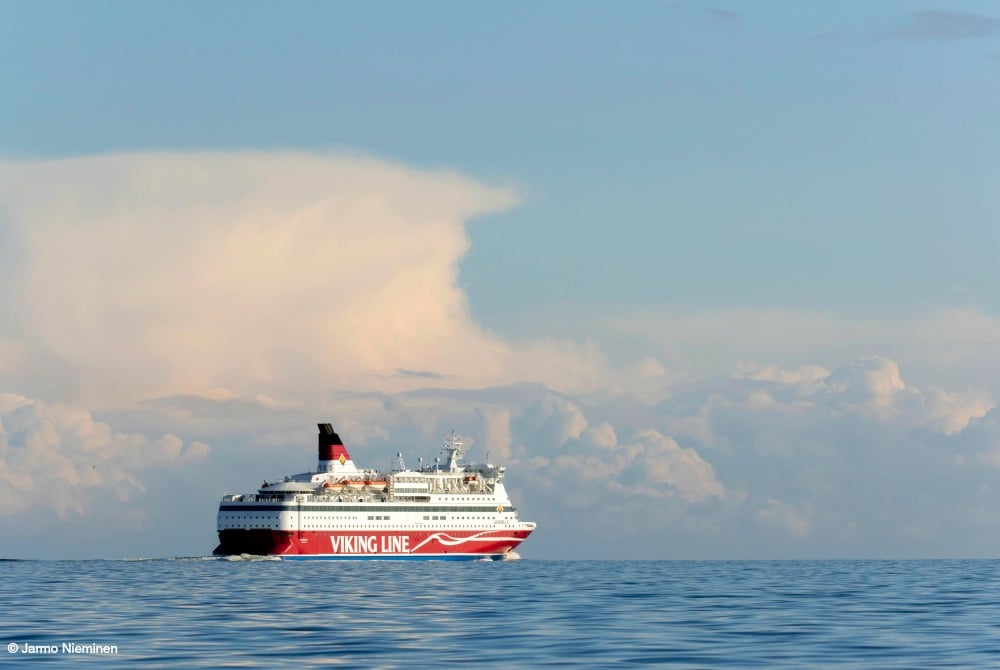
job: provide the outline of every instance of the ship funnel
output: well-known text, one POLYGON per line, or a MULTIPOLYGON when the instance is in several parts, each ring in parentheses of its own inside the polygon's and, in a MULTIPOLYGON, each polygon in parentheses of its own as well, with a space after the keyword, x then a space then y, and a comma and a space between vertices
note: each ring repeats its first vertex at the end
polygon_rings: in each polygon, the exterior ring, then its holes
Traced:
POLYGON ((343 466, 352 460, 340 437, 329 423, 318 424, 318 458, 320 471, 331 471, 337 469, 336 465, 343 466))

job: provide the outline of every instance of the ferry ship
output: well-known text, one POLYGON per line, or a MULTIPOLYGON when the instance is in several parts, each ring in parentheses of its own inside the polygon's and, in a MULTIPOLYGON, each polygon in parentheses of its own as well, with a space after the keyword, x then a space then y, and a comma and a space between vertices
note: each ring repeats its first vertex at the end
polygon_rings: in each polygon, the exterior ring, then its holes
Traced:
POLYGON ((266 482, 254 493, 226 494, 220 502, 217 519, 219 542, 214 555, 259 555, 291 559, 432 559, 445 560, 502 559, 517 556, 511 552, 535 530, 535 523, 519 520, 503 484, 505 466, 489 464, 463 464, 463 442, 453 433, 446 441, 441 456, 432 464, 421 463, 417 470, 407 470, 400 452, 395 467, 386 472, 357 468, 338 434, 329 423, 319 424, 317 471, 298 474, 273 483, 266 482))

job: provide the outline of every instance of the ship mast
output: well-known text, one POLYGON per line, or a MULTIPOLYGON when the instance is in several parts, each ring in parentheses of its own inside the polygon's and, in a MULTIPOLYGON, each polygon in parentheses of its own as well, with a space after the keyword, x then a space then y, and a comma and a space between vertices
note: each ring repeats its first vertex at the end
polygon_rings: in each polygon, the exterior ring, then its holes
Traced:
POLYGON ((463 448, 463 443, 453 430, 446 440, 442 451, 448 458, 448 471, 452 473, 460 472, 461 468, 459 467, 458 462, 464 454, 463 448))

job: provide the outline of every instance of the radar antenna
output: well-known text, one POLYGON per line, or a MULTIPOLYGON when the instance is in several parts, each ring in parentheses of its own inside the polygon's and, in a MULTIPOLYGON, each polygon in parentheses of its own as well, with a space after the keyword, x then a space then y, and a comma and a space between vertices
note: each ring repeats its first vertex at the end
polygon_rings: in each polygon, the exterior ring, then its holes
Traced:
POLYGON ((448 468, 449 472, 457 472, 461 470, 459 463, 465 452, 462 448, 464 446, 462 441, 453 430, 446 440, 442 451, 448 458, 448 468))

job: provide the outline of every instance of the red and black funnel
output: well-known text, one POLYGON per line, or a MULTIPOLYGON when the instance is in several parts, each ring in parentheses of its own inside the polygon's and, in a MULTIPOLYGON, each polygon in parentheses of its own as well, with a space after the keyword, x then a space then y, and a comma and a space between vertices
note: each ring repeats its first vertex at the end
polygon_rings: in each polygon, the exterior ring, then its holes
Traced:
POLYGON ((342 456, 344 460, 352 460, 343 444, 342 440, 329 423, 318 424, 319 433, 318 436, 318 461, 327 461, 340 460, 342 456))

